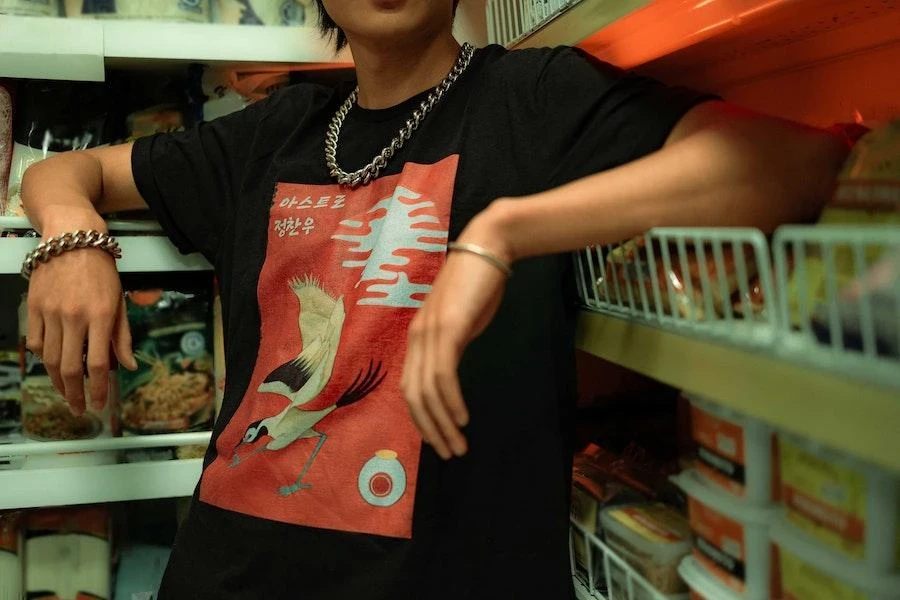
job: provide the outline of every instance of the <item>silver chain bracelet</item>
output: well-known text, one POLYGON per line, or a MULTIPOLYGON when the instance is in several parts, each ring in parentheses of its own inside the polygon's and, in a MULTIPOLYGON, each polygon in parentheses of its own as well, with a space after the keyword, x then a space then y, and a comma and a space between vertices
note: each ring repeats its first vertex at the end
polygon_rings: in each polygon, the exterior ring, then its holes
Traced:
POLYGON ((46 263, 52 258, 72 250, 90 248, 100 249, 111 255, 115 260, 122 257, 121 249, 116 239, 107 234, 94 230, 79 230, 74 232, 66 233, 60 236, 52 237, 41 243, 32 251, 27 254, 23 263, 21 273, 22 277, 29 280, 34 270, 42 263, 46 263))

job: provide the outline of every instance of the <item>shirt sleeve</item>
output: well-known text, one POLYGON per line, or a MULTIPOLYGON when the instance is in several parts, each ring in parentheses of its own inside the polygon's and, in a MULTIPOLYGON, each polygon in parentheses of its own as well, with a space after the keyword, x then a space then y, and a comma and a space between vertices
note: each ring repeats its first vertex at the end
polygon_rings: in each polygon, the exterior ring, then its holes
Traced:
POLYGON ((677 122, 695 105, 716 97, 683 88, 667 86, 653 79, 626 72, 601 61, 578 49, 559 48, 536 53, 538 77, 533 79, 532 98, 528 103, 533 111, 539 139, 543 139, 546 152, 550 186, 555 186, 636 160, 661 148, 677 122))
POLYGON ((200 252, 211 262, 215 262, 224 232, 231 224, 239 198, 243 175, 250 160, 255 132, 266 113, 267 99, 235 113, 204 123, 182 132, 158 134, 136 140, 133 147, 131 161, 133 175, 138 189, 165 232, 182 253, 200 252))

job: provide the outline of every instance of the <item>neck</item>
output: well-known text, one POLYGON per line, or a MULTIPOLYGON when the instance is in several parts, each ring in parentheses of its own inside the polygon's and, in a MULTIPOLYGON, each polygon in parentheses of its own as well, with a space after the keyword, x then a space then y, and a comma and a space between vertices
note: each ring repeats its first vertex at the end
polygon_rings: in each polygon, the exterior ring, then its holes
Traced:
POLYGON ((361 107, 369 109, 388 108, 438 85, 451 70, 458 56, 460 46, 448 31, 446 35, 437 36, 422 43, 408 46, 393 46, 389 48, 379 44, 368 43, 363 40, 350 40, 355 63, 359 88, 358 102, 361 107))

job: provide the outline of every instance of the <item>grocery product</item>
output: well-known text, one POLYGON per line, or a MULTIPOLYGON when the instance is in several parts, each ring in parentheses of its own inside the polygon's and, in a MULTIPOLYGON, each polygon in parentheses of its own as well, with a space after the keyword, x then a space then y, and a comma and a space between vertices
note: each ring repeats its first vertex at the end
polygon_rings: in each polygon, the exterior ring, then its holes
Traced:
POLYGON ((131 543, 121 548, 115 586, 114 600, 133 600, 137 598, 149 600, 155 600, 171 550, 169 547, 144 544, 131 543))
POLYGON ((7 350, 0 349, 0 433, 18 430, 21 425, 21 371, 19 361, 19 351, 11 349, 7 350))
POLYGON ((104 0, 65 0, 65 8, 66 16, 70 18, 134 19, 139 20, 154 20, 180 22, 209 22, 210 18, 209 0, 130 0, 126 1, 104 0))
POLYGON ((748 317, 762 312, 762 290, 757 288, 755 294, 749 286, 758 271, 752 247, 741 247, 738 251, 732 244, 723 244, 720 253, 709 244, 698 248, 686 243, 683 259, 677 244, 671 242, 664 247, 658 239, 649 239, 642 234, 609 251, 606 260, 605 276, 598 281, 598 291, 601 298, 610 302, 652 311, 661 310, 664 314, 698 321, 709 320, 725 315, 736 302, 742 309, 735 314, 748 317), (669 256, 668 265, 664 259, 664 250, 669 256))
MULTIPOLYGON (((846 225, 863 226, 900 224, 900 120, 895 120, 865 134, 856 142, 839 175, 836 189, 819 220, 819 225, 846 225)), ((803 250, 803 261, 795 269, 788 281, 787 292, 788 308, 792 325, 798 326, 805 321, 804 316, 813 314, 821 304, 828 302, 829 283, 839 290, 851 284, 855 278, 863 276, 858 270, 854 247, 849 244, 830 244, 832 269, 826 268, 825 247, 819 244, 806 244, 803 250)), ((887 248, 869 245, 863 248, 861 259, 865 265, 871 265, 881 257, 887 248)))
POLYGON ((126 119, 126 126, 128 134, 127 142, 158 133, 171 132, 181 130, 184 125, 181 112, 171 105, 161 105, 130 113, 126 119))
POLYGON ((9 179, 6 215, 24 216, 20 195, 21 180, 26 169, 37 162, 64 151, 91 148, 106 143, 108 110, 107 105, 106 89, 103 84, 32 80, 23 84, 17 94, 17 112, 13 125, 13 147, 9 179))
POLYGON ((693 471, 686 471, 675 477, 675 482, 689 495, 689 520, 694 536, 693 555, 705 571, 746 600, 769 600, 773 587, 771 563, 772 559, 768 530, 775 511, 770 507, 758 507, 752 506, 708 484, 693 471))
MULTIPOLYGON (((690 525, 682 515, 672 508, 660 503, 628 505, 608 508, 601 513, 601 524, 607 545, 630 565, 657 590, 664 594, 678 594, 687 592, 687 588, 676 572, 681 559, 691 551, 690 525)), ((613 581, 622 580, 614 574, 613 581)))
POLYGON ((12 135, 13 102, 11 93, 1 80, 0 83, 0 215, 6 214, 9 179, 12 157, 12 146, 13 142, 12 135))
POLYGON ((0 600, 19 600, 23 597, 22 574, 23 570, 21 532, 20 528, 21 518, 21 512, 15 511, 0 512, 0 600))
POLYGON ((101 506, 84 506, 30 511, 26 517, 25 544, 25 578, 27 597, 36 599, 45 598, 106 600, 110 598, 110 521, 107 509, 101 506))
POLYGON ((777 448, 775 435, 770 427, 763 422, 695 395, 687 395, 691 405, 691 427, 692 437, 697 447, 697 472, 709 482, 730 493, 757 505, 763 505, 776 498, 779 490, 777 482, 777 448))
POLYGON ((226 24, 291 26, 309 24, 313 23, 316 17, 314 0, 214 0, 213 8, 214 22, 226 24))
POLYGON ((679 574, 690 588, 690 600, 742 600, 743 597, 722 583, 707 571, 694 556, 687 556, 681 562, 678 569, 679 574))
MULTIPOLYGON (((116 404, 116 386, 109 386, 109 400, 101 411, 91 407, 88 382, 85 381, 86 410, 80 417, 72 413, 64 397, 54 386, 41 360, 25 348, 24 342, 27 331, 27 298, 24 294, 19 309, 20 341, 20 357, 22 368, 21 399, 22 432, 31 441, 52 441, 81 440, 113 437, 112 405, 116 404)), ((44 454, 29 456, 24 468, 39 468, 53 466, 106 464, 115 463, 116 453, 103 451, 56 454, 44 454)))
POLYGON ((60 16, 58 0, 0 0, 0 14, 37 17, 60 16))
POLYGON ((798 528, 844 556, 864 564, 873 572, 900 571, 900 476, 846 454, 789 434, 782 433, 780 458, 782 475, 782 494, 788 520, 798 528))
MULTIPOLYGON (((125 434, 138 434, 195 431, 209 428, 212 422, 215 395, 213 365, 210 297, 208 289, 185 289, 179 291, 156 289, 130 291, 126 293, 126 304, 138 366, 136 372, 119 368, 120 394, 120 420, 125 434)), ((126 452, 128 460, 152 458, 173 458, 177 452, 192 457, 203 450, 184 448, 126 452)))
POLYGON ((790 522, 778 521, 771 531, 778 550, 781 596, 783 600, 900 600, 900 576, 874 574, 865 566, 848 562, 842 554, 822 545, 816 540, 800 532, 790 522))

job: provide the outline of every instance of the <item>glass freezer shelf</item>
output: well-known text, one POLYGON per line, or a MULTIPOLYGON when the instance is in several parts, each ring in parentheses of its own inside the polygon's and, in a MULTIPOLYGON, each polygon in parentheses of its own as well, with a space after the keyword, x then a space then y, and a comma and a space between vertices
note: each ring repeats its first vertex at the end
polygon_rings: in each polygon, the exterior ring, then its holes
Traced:
POLYGON ((693 392, 767 422, 778 428, 801 435, 900 473, 900 394, 897 390, 846 377, 837 372, 820 369, 784 359, 774 348, 746 347, 666 329, 658 325, 601 313, 582 311, 576 343, 580 349, 678 388, 693 392))
POLYGON ((134 63, 172 64, 198 62, 221 66, 266 63, 303 63, 309 68, 332 68, 349 66, 352 61, 348 51, 335 55, 332 45, 320 35, 315 27, 273 27, 131 21, 0 16, 0 38, 4 42, 0 48, 0 77, 103 81, 105 66, 129 66, 134 63))

